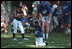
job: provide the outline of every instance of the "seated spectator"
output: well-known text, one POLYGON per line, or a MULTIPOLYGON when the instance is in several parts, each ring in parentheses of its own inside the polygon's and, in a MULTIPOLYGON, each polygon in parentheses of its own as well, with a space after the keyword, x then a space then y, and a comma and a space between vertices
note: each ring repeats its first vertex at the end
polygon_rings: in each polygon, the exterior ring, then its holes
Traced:
POLYGON ((5 33, 7 33, 7 24, 5 22, 5 18, 4 20, 3 16, 1 16, 1 29, 4 29, 5 33))

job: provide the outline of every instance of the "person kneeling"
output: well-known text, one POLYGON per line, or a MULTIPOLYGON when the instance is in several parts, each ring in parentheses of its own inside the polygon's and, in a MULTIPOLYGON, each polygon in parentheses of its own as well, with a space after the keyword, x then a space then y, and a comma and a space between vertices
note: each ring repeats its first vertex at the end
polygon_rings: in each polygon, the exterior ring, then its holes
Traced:
POLYGON ((36 37, 35 42, 36 46, 45 46, 46 45, 43 41, 43 36, 41 28, 38 22, 35 22, 35 35, 36 37))

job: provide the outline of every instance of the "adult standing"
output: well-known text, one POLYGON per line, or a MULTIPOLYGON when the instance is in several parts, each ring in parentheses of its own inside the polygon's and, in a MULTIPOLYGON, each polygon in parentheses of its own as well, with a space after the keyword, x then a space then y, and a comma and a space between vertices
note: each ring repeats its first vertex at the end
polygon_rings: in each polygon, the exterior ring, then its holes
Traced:
POLYGON ((46 2, 45 1, 41 1, 41 4, 38 5, 38 13, 40 16, 40 18, 42 22, 42 26, 43 38, 46 39, 44 38, 48 39, 49 27, 50 21, 52 14, 50 5, 46 2))

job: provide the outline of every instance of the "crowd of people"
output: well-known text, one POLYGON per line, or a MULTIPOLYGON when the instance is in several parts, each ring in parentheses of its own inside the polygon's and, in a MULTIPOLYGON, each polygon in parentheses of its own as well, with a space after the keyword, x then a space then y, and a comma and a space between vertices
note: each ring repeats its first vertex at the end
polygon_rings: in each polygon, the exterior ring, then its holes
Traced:
MULTIPOLYGON (((34 1, 32 5, 33 10, 32 11, 31 17, 33 21, 32 21, 35 28, 36 43, 37 47, 38 45, 41 46, 45 46, 46 45, 46 41, 48 38, 48 37, 49 32, 56 31, 59 27, 58 33, 60 29, 61 30, 62 29, 65 33, 69 33, 67 32, 71 31, 71 1, 65 1, 61 4, 63 5, 59 5, 56 3, 52 4, 48 1, 34 1)), ((13 18, 12 17, 13 31, 14 29, 13 34, 13 40, 16 40, 15 33, 16 35, 17 31, 18 27, 19 27, 21 31, 23 41, 24 40, 30 40, 24 37, 25 33, 25 27, 24 29, 23 24, 25 24, 29 27, 30 27, 29 18, 30 18, 30 14, 26 13, 30 10, 27 10, 30 8, 26 8, 28 7, 23 3, 25 2, 20 1, 20 4, 15 7, 14 8, 12 12, 13 18)), ((8 16, 4 8, 4 0, 1 4, 1 27, 4 27, 5 29, 6 34, 7 32, 7 30, 6 29, 8 25, 9 24, 5 22, 8 22, 6 20, 8 19, 6 19, 8 16)))

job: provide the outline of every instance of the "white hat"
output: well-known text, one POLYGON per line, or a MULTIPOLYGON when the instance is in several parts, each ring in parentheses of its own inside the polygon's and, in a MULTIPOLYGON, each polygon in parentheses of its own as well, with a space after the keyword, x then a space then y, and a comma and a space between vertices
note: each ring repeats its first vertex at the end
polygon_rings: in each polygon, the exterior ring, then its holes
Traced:
POLYGON ((59 7, 55 4, 51 7, 55 8, 59 7))

